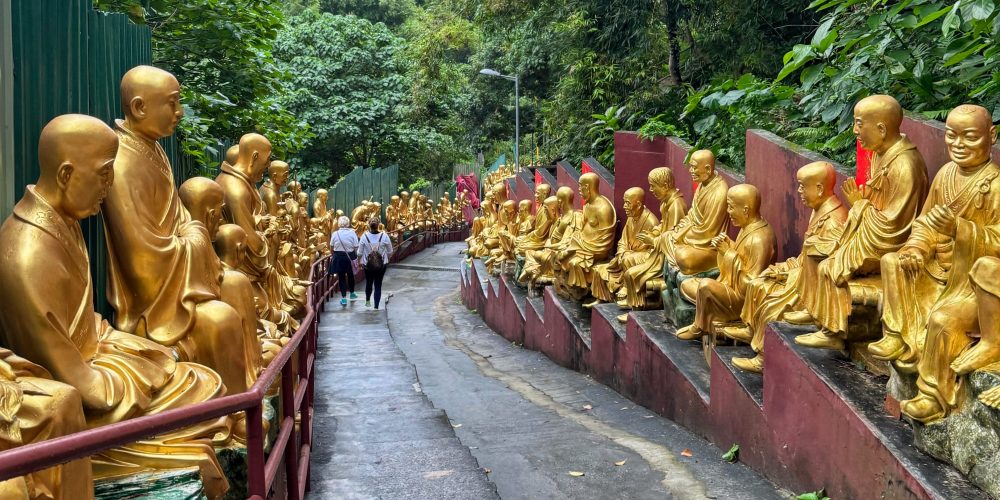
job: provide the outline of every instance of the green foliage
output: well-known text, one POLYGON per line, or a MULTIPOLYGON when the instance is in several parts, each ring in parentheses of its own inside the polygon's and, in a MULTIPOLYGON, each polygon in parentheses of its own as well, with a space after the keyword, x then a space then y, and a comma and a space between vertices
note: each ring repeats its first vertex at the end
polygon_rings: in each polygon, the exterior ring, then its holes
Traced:
POLYGON ((795 500, 831 500, 826 495, 824 490, 818 490, 820 491, 811 492, 797 495, 795 500))
POLYGON ((736 462, 739 456, 740 446, 737 444, 733 444, 729 450, 722 456, 723 460, 730 462, 736 462))
POLYGON ((374 23, 381 22, 388 26, 393 28, 403 24, 416 9, 415 0, 318 0, 320 10, 337 15, 352 15, 369 20, 374 23))
POLYGON ((279 70, 271 56, 271 46, 285 19, 277 3, 264 0, 195 0, 180 2, 165 0, 95 0, 95 7, 108 11, 127 12, 135 21, 147 23, 153 33, 154 64, 176 75, 181 83, 185 114, 178 129, 183 151, 198 163, 204 173, 216 169, 220 148, 239 139, 244 133, 256 131, 267 135, 274 147, 276 156, 284 157, 300 149, 309 137, 308 127, 280 104, 281 97, 288 91, 283 82, 287 76, 279 70))
POLYGON ((809 43, 797 45, 784 56, 785 65, 778 76, 779 80, 796 75, 801 83, 801 107, 806 116, 818 118, 842 131, 850 127, 853 102, 870 94, 887 93, 897 98, 905 108, 932 118, 941 118, 952 108, 964 102, 976 102, 992 110, 996 119, 1000 113, 1000 47, 995 43, 1000 26, 999 7, 991 0, 936 1, 932 0, 878 0, 870 2, 857 2, 853 0, 817 0, 809 7, 825 15, 809 43))
POLYGON ((597 152, 596 159, 603 165, 611 165, 613 169, 614 155, 614 132, 621 129, 621 124, 625 121, 622 116, 626 108, 622 107, 611 106, 606 110, 604 114, 592 114, 594 120, 588 130, 588 136, 595 138, 589 150, 597 152))

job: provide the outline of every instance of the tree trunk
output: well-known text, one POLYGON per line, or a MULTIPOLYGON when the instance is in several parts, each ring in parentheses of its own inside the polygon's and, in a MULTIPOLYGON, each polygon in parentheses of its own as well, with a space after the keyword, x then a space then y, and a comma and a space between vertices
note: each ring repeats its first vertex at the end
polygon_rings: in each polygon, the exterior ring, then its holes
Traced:
POLYGON ((666 18, 668 45, 669 49, 668 56, 668 64, 669 74, 668 85, 675 86, 682 84, 682 79, 679 67, 680 63, 680 47, 678 37, 678 29, 677 8, 675 5, 676 0, 666 0, 666 18))

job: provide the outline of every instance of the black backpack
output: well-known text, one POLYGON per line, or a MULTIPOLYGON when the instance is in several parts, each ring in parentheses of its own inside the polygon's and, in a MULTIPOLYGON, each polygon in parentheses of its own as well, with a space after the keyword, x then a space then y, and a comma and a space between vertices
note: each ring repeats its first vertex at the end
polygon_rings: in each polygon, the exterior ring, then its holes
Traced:
POLYGON ((385 262, 382 255, 379 251, 379 246, 383 233, 380 233, 380 236, 375 245, 373 247, 370 237, 369 239, 370 232, 364 235, 371 248, 367 256, 365 267, 366 270, 375 271, 380 271, 385 268, 385 262))

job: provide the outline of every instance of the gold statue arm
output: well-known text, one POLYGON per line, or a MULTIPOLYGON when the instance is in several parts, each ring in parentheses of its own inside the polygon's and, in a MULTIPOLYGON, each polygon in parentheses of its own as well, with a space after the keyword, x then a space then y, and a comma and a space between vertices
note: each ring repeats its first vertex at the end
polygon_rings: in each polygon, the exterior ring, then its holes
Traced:
MULTIPOLYGON (((232 218, 231 222, 243 228, 246 235, 247 248, 258 265, 265 265, 269 251, 267 241, 256 230, 258 221, 252 210, 253 201, 253 191, 242 190, 228 190, 226 194, 226 210, 232 218)), ((265 215, 262 219, 269 218, 265 215)))

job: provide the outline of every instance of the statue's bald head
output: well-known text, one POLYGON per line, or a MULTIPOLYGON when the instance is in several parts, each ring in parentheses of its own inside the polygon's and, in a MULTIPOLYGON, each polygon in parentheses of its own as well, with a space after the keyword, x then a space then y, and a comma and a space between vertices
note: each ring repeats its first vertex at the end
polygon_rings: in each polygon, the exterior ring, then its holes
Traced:
POLYGON ((688 169, 694 183, 702 184, 713 178, 715 174, 716 160, 715 154, 710 150, 705 149, 693 152, 690 157, 688 163, 688 169))
POLYGON ((101 204, 114 180, 113 166, 118 147, 118 136, 101 120, 86 115, 70 114, 56 117, 45 126, 40 134, 38 152, 40 171, 36 189, 56 211, 65 216, 79 220, 98 213, 101 204))
POLYGON ((239 150, 239 146, 240 145, 236 144, 227 149, 225 156, 225 162, 231 165, 233 165, 237 162, 238 158, 239 150))
POLYGON ((193 177, 184 182, 177 191, 182 203, 191 215, 193 220, 201 221, 208 229, 210 237, 214 237, 221 221, 222 209, 224 202, 224 192, 220 185, 213 180, 205 177, 193 177))
POLYGON ((818 161, 807 164, 796 171, 796 177, 798 184, 798 192, 803 203, 815 210, 833 194, 837 179, 835 168, 831 163, 824 161, 818 161))
POLYGON ((862 148, 881 154, 897 143, 900 138, 900 128, 903 117, 902 107, 893 97, 886 95, 874 95, 862 99, 854 106, 854 119, 853 132, 861 143, 862 148))
POLYGON ((997 129, 993 124, 990 112, 982 106, 967 104, 963 104, 953 109, 948 115, 945 126, 945 140, 951 160, 961 168, 966 170, 978 168, 990 161, 993 146, 997 139, 997 129))
POLYGON ((598 175, 592 172, 582 174, 578 181, 581 198, 586 202, 589 202, 599 195, 599 180, 598 175))
POLYGON ((280 187, 286 183, 289 172, 289 166, 285 161, 275 160, 270 163, 268 170, 268 175, 271 181, 280 187))
POLYGON ((174 75, 161 69, 150 66, 137 66, 126 72, 121 81, 120 87, 121 99, 127 128, 151 141, 172 135, 176 126, 183 114, 183 110, 180 103, 180 85, 174 75))
POLYGON ((737 209, 746 209, 746 215, 748 219, 753 219, 760 216, 760 192, 757 187, 751 184, 738 184, 730 188, 726 196, 737 209))
POLYGON ((543 200, 549 197, 551 193, 551 186, 546 183, 542 183, 536 186, 535 193, 537 199, 543 200))
POLYGON ((572 188, 566 186, 562 186, 557 189, 556 198, 562 203, 568 204, 572 204, 574 200, 575 193, 572 188))
POLYGON ((261 134, 253 133, 249 133, 242 136, 238 145, 238 155, 236 164, 237 168, 250 176, 253 180, 258 180, 263 177, 264 169, 269 167, 270 159, 272 148, 270 141, 261 134))
POLYGON ((239 267, 243 258, 247 237, 245 230, 241 226, 234 224, 224 224, 218 229, 214 243, 214 247, 220 259, 229 267, 239 267))
POLYGON ((531 208, 532 204, 532 200, 522 200, 518 202, 518 210, 523 213, 529 212, 531 208))
POLYGON ((327 199, 328 197, 328 191, 325 189, 320 188, 316 190, 316 194, 317 198, 327 199))

